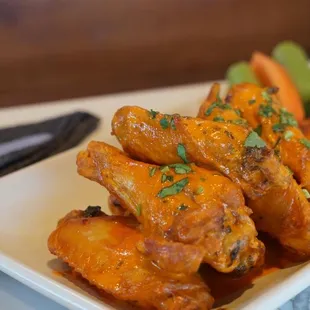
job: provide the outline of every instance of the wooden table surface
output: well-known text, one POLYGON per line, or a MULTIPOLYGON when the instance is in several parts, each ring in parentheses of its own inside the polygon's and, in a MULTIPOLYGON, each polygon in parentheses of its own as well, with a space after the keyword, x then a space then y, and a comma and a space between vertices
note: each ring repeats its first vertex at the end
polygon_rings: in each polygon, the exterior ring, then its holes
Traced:
POLYGON ((115 0, 0 0, 0 106, 14 105, 67 98, 201 81, 211 79, 223 78, 228 65, 235 61, 249 59, 252 51, 256 49, 269 53, 274 45, 281 40, 292 39, 300 43, 310 52, 310 0, 115 0))

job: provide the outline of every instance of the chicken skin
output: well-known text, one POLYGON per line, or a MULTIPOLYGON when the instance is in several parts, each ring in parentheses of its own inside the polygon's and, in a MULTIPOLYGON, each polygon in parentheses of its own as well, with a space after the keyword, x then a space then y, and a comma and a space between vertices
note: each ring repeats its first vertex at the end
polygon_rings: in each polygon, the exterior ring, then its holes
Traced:
POLYGON ((206 310, 211 309, 213 301, 208 288, 198 275, 185 276, 174 278, 170 275, 169 276, 152 264, 150 260, 143 255, 136 249, 136 245, 143 240, 142 234, 135 228, 136 224, 131 218, 126 217, 108 216, 97 210, 87 211, 73 211, 60 221, 56 229, 50 236, 48 240, 49 251, 66 262, 92 284, 121 300, 128 301, 145 309, 179 310, 183 309, 192 310, 206 310))
POLYGON ((279 91, 275 88, 261 88, 252 84, 240 84, 232 87, 228 95, 229 100, 232 107, 240 110, 243 116, 248 122, 250 126, 260 132, 263 139, 279 156, 284 164, 293 172, 294 176, 300 185, 310 191, 310 142, 298 127, 298 124, 293 115, 283 108, 273 94, 279 91))
MULTIPOLYGON (((265 194, 256 199, 248 199, 248 205, 253 211, 252 219, 254 219, 257 229, 267 232, 278 239, 284 245, 292 250, 296 251, 301 255, 309 255, 310 240, 310 236, 308 232, 310 225, 310 219, 309 204, 306 199, 304 194, 293 178, 291 177, 288 187, 284 187, 280 184, 275 183, 265 194)), ((214 84, 208 96, 199 109, 198 117, 208 120, 214 120, 218 122, 227 123, 236 122, 236 120, 241 119, 241 115, 247 117, 244 122, 239 121, 240 126, 248 126, 247 123, 256 128, 261 127, 260 134, 264 129, 266 134, 261 134, 264 139, 272 146, 271 142, 273 133, 269 118, 267 118, 267 124, 262 116, 257 116, 256 113, 259 114, 258 110, 254 114, 255 105, 261 98, 262 89, 256 86, 248 84, 243 84, 235 86, 225 99, 226 103, 223 103, 219 97, 219 84, 214 84), (261 120, 261 123, 257 123, 256 119, 261 120), (253 94, 253 89, 258 92, 253 94)), ((275 111, 279 111, 279 107, 272 108, 272 102, 267 103, 262 103, 262 107, 269 106, 275 111)), ((267 93, 263 95, 267 99, 270 94, 267 93)), ((301 131, 294 127, 295 130, 301 131)))
MULTIPOLYGON (((142 225, 142 231, 147 240, 138 247, 140 251, 152 257, 159 266, 168 270, 172 268, 169 257, 162 261, 162 256, 156 248, 156 242, 160 243, 164 240, 183 245, 199 247, 203 252, 204 261, 212 266, 220 272, 230 272, 235 271, 243 273, 262 261, 264 246, 256 237, 257 233, 253 223, 249 216, 250 210, 246 207, 242 193, 230 180, 215 172, 200 168, 195 165, 175 164, 159 167, 130 159, 124 153, 113 147, 102 142, 90 142, 86 151, 80 152, 77 158, 78 173, 106 187, 110 193, 120 201, 122 206, 131 212, 142 225)), ((198 259, 192 265, 192 271, 196 271, 198 259)), ((190 268, 189 264, 184 263, 183 269, 190 268)))
MULTIPOLYGON (((272 150, 247 124, 241 117, 240 111, 223 102, 215 94, 216 102, 204 101, 205 114, 198 116, 209 119, 187 118, 176 115, 169 116, 137 107, 123 107, 116 112, 112 121, 113 132, 116 136, 126 152, 131 156, 147 162, 157 163, 161 165, 184 161, 184 157, 178 150, 180 145, 184 147, 187 161, 193 162, 202 167, 211 167, 225 175, 241 187, 248 200, 248 205, 253 211, 253 216, 257 228, 267 232, 279 240, 286 247, 302 255, 310 255, 310 211, 307 200, 287 169, 279 160, 272 150), (167 124, 170 126, 161 126, 167 124)), ((210 97, 214 96, 216 89, 214 89, 210 97)))

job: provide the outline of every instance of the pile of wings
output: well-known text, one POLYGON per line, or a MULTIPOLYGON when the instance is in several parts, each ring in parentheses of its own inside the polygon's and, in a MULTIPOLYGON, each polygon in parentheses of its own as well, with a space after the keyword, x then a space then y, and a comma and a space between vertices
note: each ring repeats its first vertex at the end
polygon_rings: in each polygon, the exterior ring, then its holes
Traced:
POLYGON ((79 174, 105 187, 110 193, 111 216, 104 214, 99 207, 89 207, 84 211, 72 211, 60 221, 48 241, 50 251, 62 259, 91 283, 118 298, 148 309, 211 309, 213 302, 212 294, 197 272, 201 263, 207 263, 219 272, 243 274, 263 264, 265 248, 263 243, 257 239, 257 230, 266 232, 280 242, 283 246, 297 255, 307 257, 310 253, 310 210, 308 201, 310 188, 310 141, 305 138, 292 114, 282 107, 276 98, 277 88, 262 88, 249 84, 235 85, 224 99, 219 98, 219 84, 214 84, 208 96, 201 106, 196 118, 164 114, 134 106, 124 106, 116 112, 112 121, 112 132, 121 144, 123 151, 103 142, 90 142, 86 150, 77 155, 77 166, 79 174))

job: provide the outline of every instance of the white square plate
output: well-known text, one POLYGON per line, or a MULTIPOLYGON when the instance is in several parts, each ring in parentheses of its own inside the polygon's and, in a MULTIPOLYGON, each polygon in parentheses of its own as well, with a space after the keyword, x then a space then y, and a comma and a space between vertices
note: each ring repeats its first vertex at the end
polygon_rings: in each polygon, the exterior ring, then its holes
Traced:
MULTIPOLYGON (((20 281, 70 309, 113 309, 113 303, 107 299, 102 301, 65 278, 54 273, 53 269, 62 265, 47 251, 47 237, 55 227, 58 220, 72 209, 83 209, 89 205, 100 205, 105 206, 107 199, 107 191, 100 186, 77 175, 75 163, 75 157, 79 149, 84 148, 89 139, 103 140, 117 146, 116 140, 110 134, 110 123, 112 116, 117 109, 124 105, 137 105, 167 113, 179 113, 185 115, 195 115, 201 101, 208 91, 210 84, 201 84, 184 87, 178 87, 152 91, 146 91, 127 94, 75 100, 68 101, 57 105, 52 103, 38 106, 0 110, 0 123, 2 127, 39 120, 80 109, 89 111, 101 117, 102 121, 100 128, 81 145, 74 149, 41 162, 0 179, 0 196, 2 202, 0 208, 0 269, 20 281)), ((228 309, 274 309, 310 285, 310 264, 306 263, 278 271, 256 280, 253 286, 232 302, 224 307, 228 309)))

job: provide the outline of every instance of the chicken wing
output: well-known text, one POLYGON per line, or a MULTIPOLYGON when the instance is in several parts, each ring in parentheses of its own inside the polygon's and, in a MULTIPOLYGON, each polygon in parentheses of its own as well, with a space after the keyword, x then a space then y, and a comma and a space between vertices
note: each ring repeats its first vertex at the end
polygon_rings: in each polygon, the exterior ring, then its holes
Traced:
MULTIPOLYGON (((200 166, 209 166, 224 174, 241 187, 248 199, 249 207, 254 211, 253 215, 258 229, 263 230, 275 237, 285 246, 301 254, 310 255, 310 210, 308 202, 286 167, 281 164, 278 158, 260 137, 248 127, 241 117, 240 111, 219 100, 210 104, 204 116, 210 120, 181 117, 177 115, 168 116, 136 107, 123 107, 116 112, 112 121, 113 131, 127 153, 142 160, 159 164, 167 164, 175 162, 184 162, 178 151, 180 144, 185 150, 186 160, 195 163, 200 166), (169 126, 161 126, 168 123, 169 126)), ((207 100, 204 105, 209 105, 207 100)))
MULTIPOLYGON (((274 236, 284 245, 296 251, 300 254, 310 255, 310 236, 308 232, 310 225, 310 216, 309 205, 303 193, 293 178, 291 177, 288 187, 282 186, 276 182, 264 195, 255 199, 248 199, 248 205, 253 211, 252 219, 254 219, 257 229, 267 232, 274 236)), ((198 117, 208 120, 213 120, 225 123, 236 122, 237 119, 241 119, 241 115, 245 116, 249 124, 255 128, 266 131, 262 137, 272 146, 272 131, 269 117, 264 120, 258 111, 259 107, 255 107, 264 89, 248 84, 236 85, 227 96, 225 104, 219 97, 219 86, 214 84, 211 89, 210 94, 202 104, 199 110, 198 117), (215 102, 213 98, 217 98, 215 102)), ((270 107, 272 114, 279 110, 277 106, 272 107, 272 102, 262 104, 262 107, 270 107)), ((247 122, 240 122, 240 126, 247 126, 247 122)), ((267 91, 263 96, 269 98, 267 91)), ((299 128, 294 129, 300 132, 299 128)))
POLYGON ((274 95, 278 90, 275 88, 261 88, 252 84, 241 84, 233 86, 228 95, 231 106, 240 110, 243 116, 248 122, 250 126, 260 132, 261 136, 267 143, 279 156, 284 164, 293 172, 296 179, 302 187, 310 191, 310 142, 298 127, 298 124, 293 115, 280 105, 274 95))
POLYGON ((91 215, 87 209, 86 212, 80 211, 73 211, 60 221, 57 228, 50 236, 48 240, 49 251, 66 262, 92 284, 119 299, 131 302, 146 309, 181 310, 181 309, 196 310, 211 309, 213 301, 208 288, 198 275, 183 276, 176 278, 169 276, 156 267, 136 249, 136 245, 143 240, 142 234, 135 228, 135 224, 130 218, 113 216, 109 217, 100 212, 91 215))
MULTIPOLYGON (((264 252, 264 246, 256 237, 257 233, 253 223, 249 216, 250 212, 245 205, 242 193, 230 180, 214 172, 205 170, 194 165, 176 164, 161 167, 132 160, 119 150, 102 142, 91 142, 88 146, 87 151, 80 152, 77 159, 78 173, 101 184, 108 189, 111 194, 117 197, 123 206, 136 216, 138 220, 143 226, 143 234, 151 240, 155 237, 159 237, 176 242, 187 244, 199 245, 204 251, 204 260, 219 271, 224 272, 238 271, 242 273, 261 262, 264 252)), ((139 249, 146 249, 147 254, 152 252, 151 242, 147 242, 139 249)), ((171 268, 171 264, 166 264, 167 269, 171 268)))

